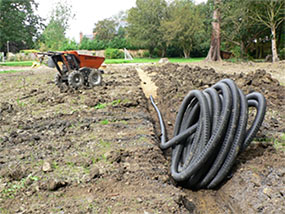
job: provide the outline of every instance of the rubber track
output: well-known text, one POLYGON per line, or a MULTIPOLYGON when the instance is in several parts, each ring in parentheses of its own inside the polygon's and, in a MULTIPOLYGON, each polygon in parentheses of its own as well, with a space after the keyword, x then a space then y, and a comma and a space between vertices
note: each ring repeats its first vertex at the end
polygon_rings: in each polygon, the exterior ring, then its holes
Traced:
POLYGON ((203 91, 196 90, 190 91, 184 99, 177 114, 174 130, 174 137, 166 142, 167 138, 163 118, 152 97, 150 97, 152 103, 158 115, 161 128, 161 140, 160 149, 165 150, 172 147, 172 153, 171 174, 173 178, 178 184, 192 189, 211 188, 215 188, 225 179, 233 165, 239 153, 245 150, 255 136, 261 125, 264 119, 266 108, 266 100, 262 94, 254 92, 246 96, 243 93, 236 85, 233 80, 228 79, 224 79, 213 86, 203 91), (247 129, 249 107, 256 108, 257 111, 253 122, 248 130, 247 129))

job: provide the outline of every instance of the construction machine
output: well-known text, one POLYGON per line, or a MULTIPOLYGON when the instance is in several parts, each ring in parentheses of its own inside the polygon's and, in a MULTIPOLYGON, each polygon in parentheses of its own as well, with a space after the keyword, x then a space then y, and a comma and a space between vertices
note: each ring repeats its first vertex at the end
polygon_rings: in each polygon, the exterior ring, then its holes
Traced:
POLYGON ((48 56, 48 63, 47 61, 48 66, 52 68, 56 68, 58 72, 55 78, 55 84, 60 88, 65 85, 66 85, 74 89, 78 89, 84 86, 89 87, 99 86, 102 82, 102 75, 104 72, 103 70, 99 69, 105 59, 104 57, 93 56, 80 54, 76 51, 53 52, 49 51, 50 52, 38 53, 37 54, 41 61, 44 59, 44 56, 48 56))

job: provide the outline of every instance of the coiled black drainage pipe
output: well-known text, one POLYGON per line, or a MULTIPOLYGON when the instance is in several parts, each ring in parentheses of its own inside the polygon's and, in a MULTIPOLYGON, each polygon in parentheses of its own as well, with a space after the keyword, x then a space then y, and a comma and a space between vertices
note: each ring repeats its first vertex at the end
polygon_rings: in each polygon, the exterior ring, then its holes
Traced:
POLYGON ((254 92, 246 96, 243 93, 236 85, 233 80, 228 79, 224 79, 213 86, 203 91, 196 90, 190 91, 183 101, 177 115, 174 130, 174 137, 166 142, 166 136, 165 127, 162 116, 152 97, 150 97, 152 104, 157 112, 159 118, 161 129, 161 141, 160 148, 164 150, 172 147, 172 153, 171 174, 174 180, 180 185, 193 189, 210 188, 214 188, 218 186, 228 174, 238 154, 248 146, 256 134, 263 121, 266 110, 266 100, 262 94, 254 92), (248 107, 254 107, 257 111, 251 127, 247 130, 248 116, 248 107))

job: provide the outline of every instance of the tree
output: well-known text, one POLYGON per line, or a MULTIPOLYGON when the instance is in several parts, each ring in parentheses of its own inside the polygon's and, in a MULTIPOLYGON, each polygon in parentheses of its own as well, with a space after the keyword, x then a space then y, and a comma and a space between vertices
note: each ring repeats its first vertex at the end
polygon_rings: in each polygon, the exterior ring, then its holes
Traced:
POLYGON ((207 61, 219 61, 221 60, 220 51, 220 45, 221 41, 220 36, 220 21, 221 23, 220 16, 220 11, 219 7, 221 3, 221 0, 214 0, 214 6, 215 8, 213 13, 212 30, 211 43, 210 48, 208 54, 206 58, 207 61))
POLYGON ((250 41, 248 40, 249 34, 249 28, 253 27, 253 26, 249 19, 248 14, 248 1, 232 0, 224 1, 221 10, 223 11, 221 19, 222 19, 221 26, 221 34, 224 41, 224 48, 226 45, 226 49, 234 52, 236 57, 243 56, 245 51, 245 45, 250 41), (237 49, 241 49, 237 51, 237 49))
POLYGON ((112 40, 116 35, 116 30, 117 24, 115 20, 110 18, 106 19, 105 19, 98 21, 95 25, 95 29, 94 27, 93 31, 96 35, 96 38, 100 40, 112 40))
POLYGON ((192 1, 187 1, 175 0, 169 7, 169 11, 170 11, 168 19, 162 21, 161 31, 163 32, 163 37, 166 42, 169 45, 173 44, 183 50, 184 55, 185 59, 190 57, 190 52, 192 49, 195 42, 198 42, 196 36, 199 32, 203 30, 203 19, 198 9, 192 1))
POLYGON ((163 39, 163 34, 160 29, 162 20, 166 18, 167 12, 167 4, 165 0, 136 0, 136 7, 130 9, 128 15, 127 19, 128 25, 127 29, 129 38, 136 44, 139 46, 143 46, 149 49, 150 53, 153 54, 156 47, 162 50, 162 55, 164 55, 166 51, 166 43, 163 39))
POLYGON ((222 46, 227 50, 229 50, 234 53, 235 57, 239 58, 242 57, 242 58, 248 55, 248 49, 253 46, 255 41, 257 37, 262 37, 264 33, 264 28, 257 25, 249 18, 249 9, 251 2, 247 1, 233 0, 224 1, 220 8, 223 12, 221 15, 221 36, 223 40, 222 46))
POLYGON ((112 18, 116 23, 117 26, 116 27, 117 31, 116 36, 120 38, 126 38, 126 34, 127 18, 127 12, 125 11, 120 11, 119 13, 112 17, 112 18))
POLYGON ((38 5, 34 0, 0 0, 0 51, 7 51, 7 43, 9 40, 10 51, 15 52, 21 49, 30 48, 34 46, 35 39, 39 36, 39 31, 42 27, 42 20, 39 16, 34 14, 34 11, 37 9, 38 5))
POLYGON ((42 49, 53 50, 60 50, 62 46, 66 43, 66 32, 68 29, 70 20, 75 17, 75 15, 72 11, 72 6, 70 5, 66 2, 58 2, 53 9, 51 13, 49 22, 44 31, 42 35, 42 39, 43 41, 41 45, 42 49))
POLYGON ((268 1, 263 1, 253 2, 250 9, 250 13, 249 14, 251 19, 266 26, 267 27, 271 30, 271 36, 272 60, 273 62, 277 62, 279 60, 277 51, 276 38, 276 30, 281 23, 285 20, 284 16, 285 16, 284 10, 285 2, 282 0, 270 0, 268 1))

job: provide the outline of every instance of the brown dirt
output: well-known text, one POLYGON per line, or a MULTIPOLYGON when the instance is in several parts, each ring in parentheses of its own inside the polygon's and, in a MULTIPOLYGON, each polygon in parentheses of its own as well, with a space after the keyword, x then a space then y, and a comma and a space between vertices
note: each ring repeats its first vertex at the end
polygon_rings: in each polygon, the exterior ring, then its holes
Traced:
MULTIPOLYGON (((144 67, 145 72, 152 76, 153 81, 159 86, 157 103, 166 122, 168 136, 171 137, 178 109, 184 97, 190 90, 197 89, 201 90, 211 86, 220 80, 226 78, 232 78, 242 90, 247 94, 252 91, 257 91, 263 93, 267 100, 268 107, 264 123, 250 147, 239 157, 229 178, 217 191, 203 190, 196 192, 188 190, 184 190, 188 198, 192 199, 200 213, 279 213, 285 209, 284 197, 285 191, 284 185, 285 181, 284 177, 285 143, 285 87, 264 70, 258 69, 255 71, 243 73, 228 72, 224 69, 224 73, 218 73, 212 68, 203 68, 195 66, 172 64, 167 64, 159 67, 144 67)), ((159 124, 156 120, 157 133, 159 133, 159 124)), ((152 111, 153 118, 157 114, 152 111)))
POLYGON ((250 61, 248 62, 234 63, 222 61, 223 62, 207 62, 203 61, 195 63, 191 63, 191 66, 198 66, 202 68, 211 68, 215 69, 216 72, 221 73, 229 73, 234 74, 234 73, 238 74, 242 72, 247 73, 258 70, 258 69, 265 70, 281 83, 284 87, 285 83, 285 60, 275 63, 265 62, 255 63, 250 61))
MULTIPOLYGON (((158 148, 157 125, 156 116, 140 86, 141 82, 136 69, 131 66, 109 66, 103 76, 103 85, 90 90, 69 91, 62 94, 53 82, 55 71, 43 68, 12 74, 0 74, 0 213, 193 213, 279 213, 284 207, 284 154, 279 146, 277 151, 272 143, 281 142, 284 132, 284 96, 284 87, 279 85, 278 81, 262 71, 254 72, 247 75, 236 74, 231 76, 204 69, 170 64, 163 66, 154 66, 143 68, 152 78, 157 87, 157 101, 168 124, 168 132, 172 131, 177 109, 183 98, 188 91, 195 88, 204 88, 227 76, 233 78, 246 93, 256 89, 266 95, 269 107, 264 124, 252 145, 238 160, 232 177, 218 190, 204 190, 196 192, 176 187, 169 176, 170 157, 158 148)), ((152 83, 143 79, 144 82, 152 83)))
POLYGON ((138 68, 136 69, 141 80, 141 86, 145 95, 147 98, 151 96, 154 98, 158 97, 157 96, 157 87, 153 81, 152 83, 151 77, 145 72, 140 68, 138 68))
POLYGON ((156 145, 153 123, 148 111, 147 101, 140 87, 140 80, 134 68, 110 67, 103 76, 104 80, 103 85, 90 90, 61 93, 52 81, 56 72, 45 69, 9 74, 1 74, 0 117, 0 213, 142 213, 146 212, 169 213, 180 213, 186 210, 180 203, 179 196, 183 195, 181 190, 173 186, 168 175, 167 162, 162 153, 156 145))

